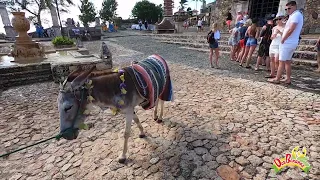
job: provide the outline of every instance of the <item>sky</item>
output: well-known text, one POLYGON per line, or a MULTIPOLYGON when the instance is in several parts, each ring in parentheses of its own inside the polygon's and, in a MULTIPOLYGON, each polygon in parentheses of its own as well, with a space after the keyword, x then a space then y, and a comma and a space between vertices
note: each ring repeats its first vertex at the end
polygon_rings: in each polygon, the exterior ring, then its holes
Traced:
MULTIPOLYGON (((117 0, 118 4, 117 14, 123 19, 127 19, 131 15, 131 11, 136 3, 142 0, 117 0)), ((75 6, 69 8, 69 13, 65 13, 61 14, 61 20, 65 22, 67 18, 73 18, 75 22, 78 22, 79 20, 78 16, 81 14, 79 9, 78 7, 81 3, 80 4, 80 0, 74 0, 75 6)), ((43 24, 44 28, 47 28, 52 26, 51 17, 49 11, 42 13, 43 24)), ((196 3, 196 2, 189 0, 191 2, 188 2, 186 7, 191 7, 192 9, 196 9, 199 11, 202 4, 201 2, 196 3)), ((101 9, 102 4, 103 0, 91 0, 94 4, 97 11, 101 9)), ((174 12, 178 11, 179 5, 180 0, 174 0, 174 7, 173 12, 174 12)), ((163 4, 163 0, 148 0, 151 2, 157 5, 159 4, 163 4)), ((0 32, 4 33, 5 31, 3 27, 1 17, 0 19, 0 32)), ((31 24, 30 30, 27 32, 35 31, 35 27, 31 24)), ((9 11, 9 16, 10 20, 11 20, 13 16, 12 16, 10 12, 9 11)), ((215 1, 213 0, 208 0, 205 2, 209 3, 215 1)), ((26 12, 26 16, 30 15, 30 14, 26 12)), ((91 24, 94 25, 94 23, 91 24)))

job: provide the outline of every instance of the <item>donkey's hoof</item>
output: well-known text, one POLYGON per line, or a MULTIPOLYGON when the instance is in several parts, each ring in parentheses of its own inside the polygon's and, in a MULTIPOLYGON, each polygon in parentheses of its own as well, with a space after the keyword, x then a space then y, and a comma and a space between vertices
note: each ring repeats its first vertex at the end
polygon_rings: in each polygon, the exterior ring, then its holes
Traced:
POLYGON ((119 163, 124 164, 126 160, 126 158, 119 158, 118 161, 119 163))
POLYGON ((145 134, 141 134, 140 133, 139 138, 145 138, 147 136, 145 134))
POLYGON ((154 116, 154 121, 157 121, 158 119, 157 115, 155 118, 154 116))
POLYGON ((163 122, 162 119, 157 119, 157 121, 156 119, 157 123, 162 123, 163 122))

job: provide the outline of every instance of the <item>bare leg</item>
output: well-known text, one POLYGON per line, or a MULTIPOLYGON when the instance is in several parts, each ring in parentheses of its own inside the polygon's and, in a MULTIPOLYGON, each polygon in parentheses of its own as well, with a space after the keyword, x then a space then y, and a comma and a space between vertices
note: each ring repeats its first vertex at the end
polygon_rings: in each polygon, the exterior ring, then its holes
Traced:
POLYGON ((134 121, 137 125, 140 131, 140 135, 139 136, 140 138, 144 138, 145 136, 145 134, 142 126, 140 122, 138 117, 134 111, 133 119, 134 121))
POLYGON ((272 76, 270 77, 275 76, 275 67, 276 69, 275 61, 275 57, 270 57, 270 65, 271 67, 270 66, 271 70, 270 76, 272 76))
POLYGON ((249 50, 248 58, 247 59, 246 63, 246 67, 250 67, 250 63, 252 56, 253 53, 256 47, 257 46, 251 46, 249 50))
POLYGON ((214 67, 213 65, 213 61, 212 63, 213 59, 212 61, 213 55, 213 50, 214 49, 210 48, 210 52, 209 56, 210 62, 212 69, 214 67))
POLYGON ((245 50, 246 49, 242 48, 238 51, 240 51, 238 55, 237 60, 239 62, 241 62, 241 60, 245 50))
POLYGON ((279 54, 276 54, 275 57, 275 69, 277 72, 279 65, 279 54))
POLYGON ((157 121, 159 123, 161 123, 163 119, 163 115, 164 101, 160 99, 159 98, 160 108, 160 113, 159 117, 157 121))
POLYGON ((287 60, 289 61, 285 61, 285 65, 286 75, 286 79, 284 81, 285 83, 290 84, 291 82, 291 60, 287 60))
POLYGON ((219 48, 216 48, 215 51, 216 60, 215 64, 218 69, 218 65, 219 53, 219 48))
POLYGON ((125 117, 126 115, 126 120, 124 136, 124 142, 123 151, 120 157, 119 158, 119 163, 124 163, 126 159, 126 155, 128 148, 128 140, 130 136, 131 130, 131 125, 133 118, 134 112, 133 107, 132 109, 128 109, 128 112, 127 110, 125 117))
POLYGON ((258 56, 255 69, 256 71, 259 70, 259 66, 261 62, 262 58, 263 57, 258 56))
POLYGON ((267 71, 270 71, 270 57, 268 56, 267 55, 265 61, 266 63, 266 67, 267 71))
POLYGON ((274 82, 279 83, 280 81, 280 79, 282 75, 283 70, 285 66, 285 62, 283 61, 279 61, 279 65, 277 73, 276 78, 270 79, 267 80, 270 82, 274 82))
POLYGON ((230 60, 234 60, 234 46, 231 46, 230 60))
POLYGON ((245 61, 249 52, 250 48, 250 46, 246 46, 244 52, 244 53, 241 60, 240 65, 242 65, 245 61))

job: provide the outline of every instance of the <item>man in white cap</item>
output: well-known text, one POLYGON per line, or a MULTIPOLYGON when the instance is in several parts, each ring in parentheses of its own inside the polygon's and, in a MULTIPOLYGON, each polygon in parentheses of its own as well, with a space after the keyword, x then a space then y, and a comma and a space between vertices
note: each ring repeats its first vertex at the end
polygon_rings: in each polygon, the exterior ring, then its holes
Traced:
POLYGON ((286 78, 281 82, 283 82, 288 85, 291 84, 291 62, 293 54, 297 46, 298 46, 300 34, 303 26, 303 17, 302 13, 298 10, 297 9, 297 5, 295 1, 291 1, 286 4, 286 11, 289 16, 289 18, 286 23, 282 36, 281 41, 279 48, 279 65, 276 78, 272 79, 269 79, 268 82, 279 84, 280 83, 280 79, 282 75, 283 70, 285 67, 286 73, 286 78))

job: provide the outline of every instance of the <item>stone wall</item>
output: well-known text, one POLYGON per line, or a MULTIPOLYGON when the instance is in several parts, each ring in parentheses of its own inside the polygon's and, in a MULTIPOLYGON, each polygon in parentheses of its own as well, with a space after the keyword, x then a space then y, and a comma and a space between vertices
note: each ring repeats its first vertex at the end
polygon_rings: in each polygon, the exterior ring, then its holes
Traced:
POLYGON ((320 0, 307 0, 304 9, 304 18, 305 16, 304 25, 304 33, 320 33, 320 0))
POLYGON ((214 20, 212 21, 219 24, 220 29, 224 29, 223 28, 226 24, 226 16, 228 12, 228 10, 232 8, 232 0, 217 0, 214 4, 212 9, 211 18, 214 20))

